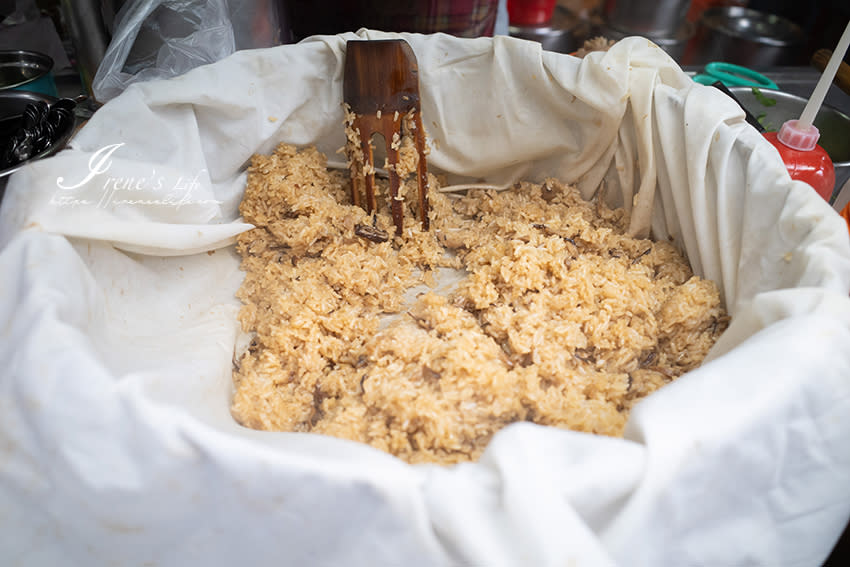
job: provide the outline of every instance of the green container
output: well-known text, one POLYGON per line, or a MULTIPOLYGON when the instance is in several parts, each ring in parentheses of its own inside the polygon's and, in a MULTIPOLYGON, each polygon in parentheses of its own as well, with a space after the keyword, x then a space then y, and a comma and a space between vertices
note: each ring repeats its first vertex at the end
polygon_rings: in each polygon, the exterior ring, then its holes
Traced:
POLYGON ((49 56, 38 52, 21 50, 0 50, 0 90, 16 90, 39 93, 51 96, 57 96, 57 91, 52 71, 53 61, 49 56))

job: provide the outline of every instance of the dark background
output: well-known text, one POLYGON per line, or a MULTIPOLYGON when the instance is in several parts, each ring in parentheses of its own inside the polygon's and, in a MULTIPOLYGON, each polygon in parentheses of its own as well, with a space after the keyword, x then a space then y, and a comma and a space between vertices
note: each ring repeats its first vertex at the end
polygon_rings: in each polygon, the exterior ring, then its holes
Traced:
MULTIPOLYGON (((804 60, 808 61, 812 54, 819 48, 834 50, 850 18, 850 0, 749 0, 748 7, 764 12, 771 13, 787 18, 800 26, 804 31, 809 41, 807 48, 807 55, 804 60)), ((850 63, 850 49, 843 59, 850 63)))

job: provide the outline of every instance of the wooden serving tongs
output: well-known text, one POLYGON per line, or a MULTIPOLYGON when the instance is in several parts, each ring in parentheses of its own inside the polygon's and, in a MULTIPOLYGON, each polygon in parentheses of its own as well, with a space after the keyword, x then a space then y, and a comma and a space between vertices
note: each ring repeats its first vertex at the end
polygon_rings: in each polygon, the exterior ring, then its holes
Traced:
POLYGON ((361 189, 365 189, 366 209, 371 215, 376 209, 374 182, 375 167, 371 137, 380 132, 385 142, 387 155, 392 215, 397 235, 401 235, 403 227, 403 196, 399 194, 401 181, 396 168, 399 162, 399 149, 403 133, 402 128, 408 116, 409 133, 413 138, 418 160, 417 165, 419 209, 423 230, 429 229, 427 164, 425 154, 425 136, 421 116, 417 60, 409 44, 403 40, 353 40, 347 42, 343 86, 343 98, 348 107, 347 129, 349 127, 347 148, 352 184, 351 188, 352 202, 361 207, 361 189))

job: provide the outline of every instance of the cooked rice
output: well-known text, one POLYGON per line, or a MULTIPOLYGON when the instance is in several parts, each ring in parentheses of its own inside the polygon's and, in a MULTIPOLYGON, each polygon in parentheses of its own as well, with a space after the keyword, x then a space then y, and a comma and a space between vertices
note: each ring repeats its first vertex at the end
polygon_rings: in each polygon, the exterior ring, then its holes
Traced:
POLYGON ((238 422, 255 429, 319 433, 364 442, 411 462, 453 463, 477 459, 495 432, 512 422, 523 421, 613 436, 621 435, 631 407, 640 399, 698 365, 727 324, 715 284, 692 275, 686 259, 670 244, 626 237, 627 214, 582 199, 574 188, 551 179, 542 184, 522 183, 504 193, 472 191, 457 200, 432 189, 431 231, 423 232, 415 218, 416 203, 407 203, 404 234, 380 244, 355 235, 355 225, 374 226, 392 235, 394 230, 385 200, 374 217, 349 204, 347 172, 327 171, 325 157, 315 149, 280 145, 271 156, 254 156, 240 212, 255 228, 238 238, 245 280, 237 295, 245 303, 239 315, 244 330, 254 334, 252 344, 237 363, 232 413, 238 422), (447 293, 435 286, 461 273, 464 277, 447 293), (422 283, 432 286, 410 300, 422 283))
POLYGON ((617 42, 614 40, 610 40, 603 36, 597 36, 586 40, 585 40, 581 47, 576 51, 576 57, 583 58, 590 53, 600 51, 607 51, 617 42))

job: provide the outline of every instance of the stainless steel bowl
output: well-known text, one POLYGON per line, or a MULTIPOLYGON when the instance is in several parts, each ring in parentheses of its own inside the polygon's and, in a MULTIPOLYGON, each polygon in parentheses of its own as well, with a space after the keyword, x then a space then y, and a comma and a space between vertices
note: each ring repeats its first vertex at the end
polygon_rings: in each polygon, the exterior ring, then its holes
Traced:
POLYGON ((609 26, 630 35, 644 35, 670 37, 675 35, 685 20, 690 4, 690 0, 606 0, 603 9, 603 16, 609 26))
POLYGON ((509 26, 509 36, 540 42, 544 50, 562 53, 569 53, 575 50, 580 46, 572 30, 552 27, 548 26, 509 26))
MULTIPOLYGON (((831 106, 823 105, 813 123, 820 132, 819 143, 829 155, 835 167, 836 183, 833 195, 833 200, 838 190, 850 179, 850 117, 831 106)), ((769 130, 778 130, 785 121, 799 118, 807 102, 804 98, 786 92, 762 89, 761 93, 767 98, 777 101, 774 105, 768 106, 760 102, 750 87, 733 87, 729 89, 740 102, 742 106, 757 118, 769 130)))
POLYGON ((688 48, 685 63, 694 65, 717 61, 723 61, 750 67, 763 67, 800 64, 805 63, 803 59, 804 53, 805 35, 800 27, 785 18, 741 7, 715 7, 705 11, 699 21, 694 39, 688 48))
POLYGON ((52 58, 44 54, 32 51, 20 50, 1 50, 0 55, 0 90, 17 89, 38 92, 50 95, 56 94, 56 89, 52 74, 53 62, 52 58))

